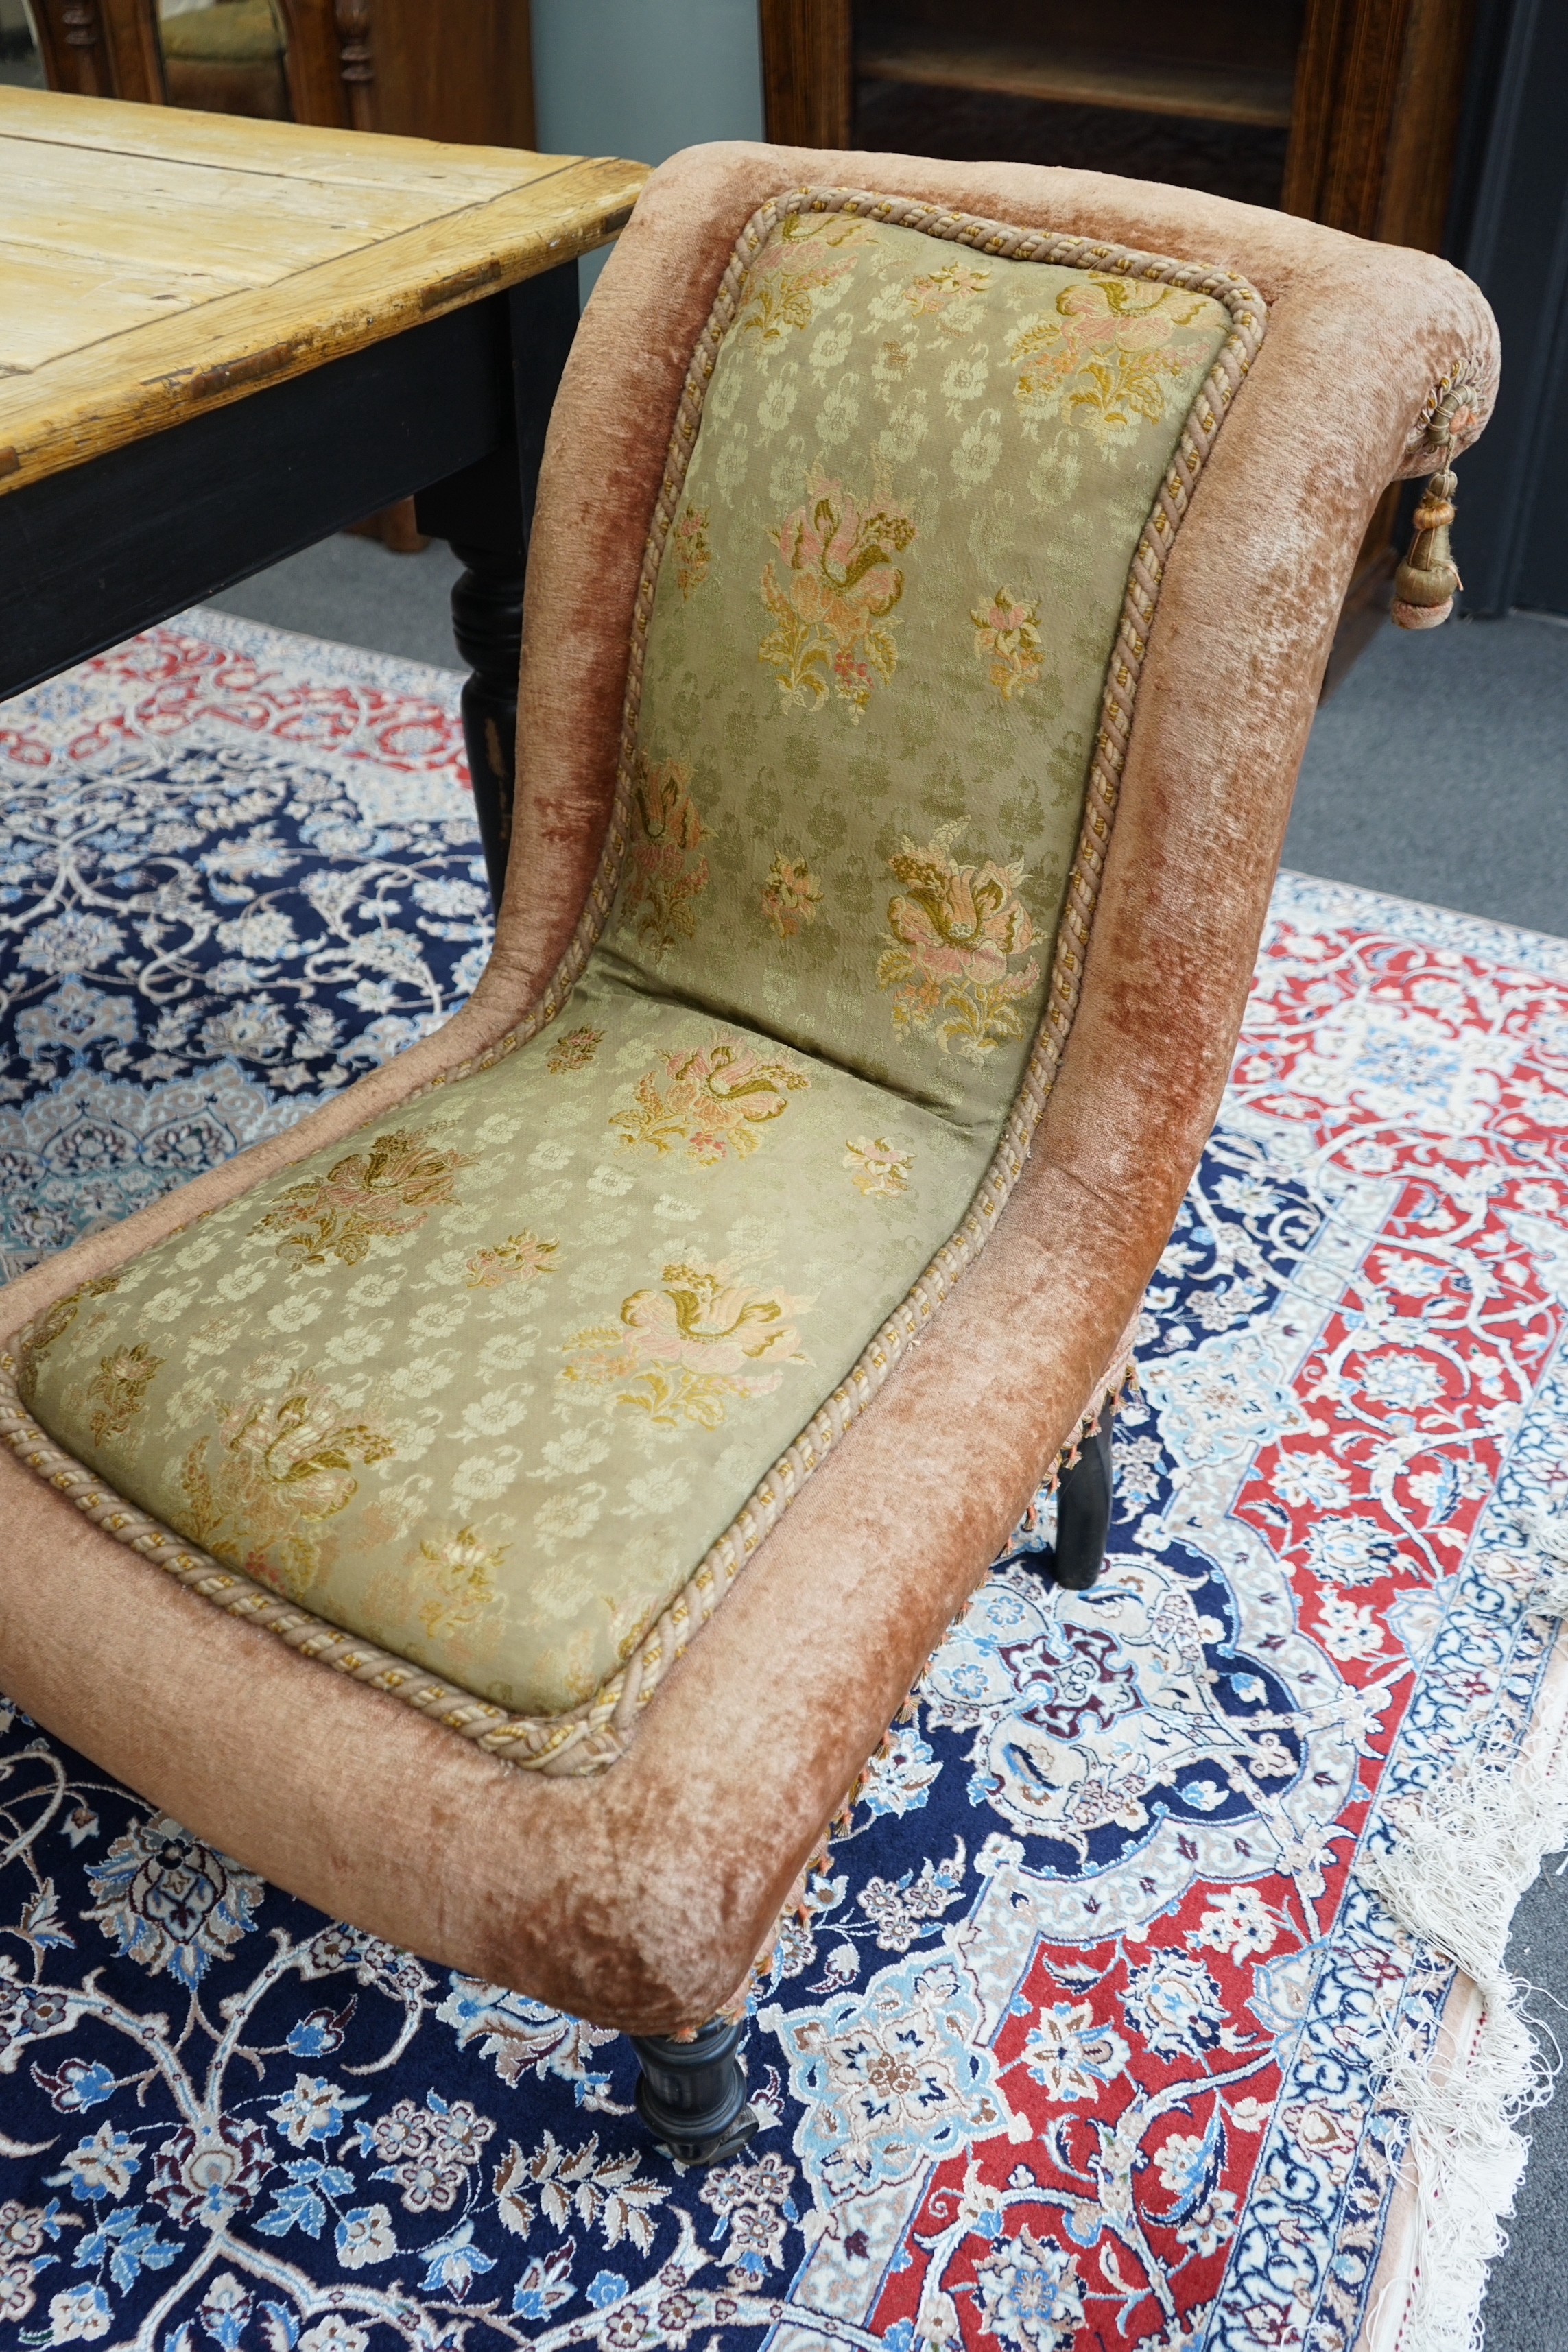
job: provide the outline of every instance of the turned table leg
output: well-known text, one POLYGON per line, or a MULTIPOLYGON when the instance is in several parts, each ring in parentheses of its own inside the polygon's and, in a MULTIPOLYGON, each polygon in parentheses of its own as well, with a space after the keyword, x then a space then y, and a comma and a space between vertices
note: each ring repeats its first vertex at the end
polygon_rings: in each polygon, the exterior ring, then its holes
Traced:
POLYGON ((518 695, 527 554, 539 471, 553 397, 578 320, 578 276, 574 260, 525 281, 495 299, 496 365, 500 395, 497 444, 485 457, 419 491, 415 501, 419 530, 447 541, 464 569, 452 589, 453 629, 458 650, 470 673, 461 696, 464 733, 488 877, 498 910, 507 870, 516 754, 518 695))
POLYGON ((747 2033, 746 2022, 718 2020, 702 2028, 689 2042, 663 2037, 630 2036, 641 2067, 636 2103, 646 2126, 680 2163, 707 2167, 737 2156, 758 2129, 757 2117, 746 2101, 746 2077, 741 2053, 747 2033))
POLYGON ((452 541, 452 553, 466 567, 450 592, 454 633, 458 652, 470 671, 461 693, 462 719, 479 827, 493 902, 499 908, 505 880, 511 830, 525 565, 522 551, 499 551, 452 541))

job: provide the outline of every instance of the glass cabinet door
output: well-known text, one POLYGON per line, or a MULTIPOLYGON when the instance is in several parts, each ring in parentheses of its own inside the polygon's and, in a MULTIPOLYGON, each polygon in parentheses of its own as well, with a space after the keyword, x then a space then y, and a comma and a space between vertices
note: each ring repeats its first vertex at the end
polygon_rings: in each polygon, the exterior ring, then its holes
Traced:
POLYGON ((27 0, 0 0, 0 85, 38 89, 45 87, 44 69, 36 31, 27 0))
POLYGON ((1178 12, 1164 0, 857 0, 853 9, 854 146, 969 160, 1004 157, 1165 181, 1263 205, 1279 205, 1283 185, 1305 0, 1192 0, 1178 12))

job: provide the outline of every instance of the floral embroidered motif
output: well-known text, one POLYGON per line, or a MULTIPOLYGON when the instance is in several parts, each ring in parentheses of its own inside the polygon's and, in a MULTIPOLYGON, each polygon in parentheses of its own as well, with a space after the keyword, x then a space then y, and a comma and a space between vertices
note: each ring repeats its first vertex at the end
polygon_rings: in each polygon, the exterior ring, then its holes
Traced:
POLYGON ((410 1233, 421 1227, 432 1209, 454 1202, 457 1172, 474 1162, 459 1152, 431 1148, 428 1138, 437 1130, 399 1130, 376 1138, 367 1148, 335 1161, 325 1177, 289 1186, 278 1206, 258 1222, 253 1232, 281 1231, 277 1255, 297 1268, 325 1265, 331 1258, 351 1266, 364 1261, 374 1239, 410 1233))
POLYGON ((759 1129, 784 1114, 787 1094, 809 1087, 809 1076, 783 1059, 764 1060, 742 1041, 720 1032, 705 1049, 679 1052, 663 1057, 667 1084, 661 1087, 658 1071, 647 1073, 637 1084, 637 1108, 620 1111, 608 1121, 625 1150, 646 1144, 664 1154, 684 1140, 689 1157, 703 1165, 713 1166, 730 1156, 743 1158, 757 1150, 763 1139, 759 1129))
POLYGON ((556 1272, 557 1242, 543 1239, 526 1230, 480 1250, 468 1259, 466 1267, 466 1286, 475 1289, 494 1290, 512 1282, 524 1286, 542 1276, 556 1272))
POLYGON ((639 756, 631 801, 631 829, 622 908, 622 921, 633 920, 638 938, 657 958, 680 939, 695 936, 694 901, 708 888, 710 876, 707 857, 695 855, 707 835, 690 793, 690 767, 675 761, 655 764, 639 756))
POLYGON ((994 273, 987 268, 973 269, 959 263, 952 263, 915 278, 904 292, 913 317, 942 317, 952 305, 986 290, 994 273))
POLYGON ((546 1066, 552 1075, 559 1076, 591 1066, 605 1034, 603 1030, 585 1024, 559 1036, 551 1045, 546 1055, 546 1066))
POLYGON ((101 1359, 98 1370, 88 1385, 87 1396, 97 1402, 89 1425, 93 1444, 101 1447, 110 1440, 124 1433, 145 1401, 147 1391, 163 1362, 142 1343, 118 1349, 101 1359))
MULTIPOLYGON (((774 2150, 757 2160, 738 2163, 707 2171, 700 2191, 701 2200, 720 2217, 714 2234, 721 2239, 732 2288, 737 2294, 748 2293, 755 2280, 784 2263, 788 2218, 796 2210, 791 2193, 796 2179, 796 2171, 774 2150)), ((662 2306, 658 2317, 666 2324, 662 2306)))
POLYGON ((1021 371, 1015 388, 1018 406, 1028 422, 1061 414, 1069 423, 1083 426, 1100 447, 1109 448, 1131 442, 1141 421, 1157 423, 1187 396, 1202 355, 1173 346, 1176 331, 1207 318, 1213 304, 1142 281, 1097 277, 1063 289, 1053 310, 1027 326, 1015 338, 1009 357, 1021 371))
POLYGON ((30 1409, 36 1400, 39 1360, 65 1333, 75 1321, 84 1299, 110 1294, 119 1286, 120 1274, 112 1273, 79 1286, 58 1300, 30 1326, 16 1345, 18 1366, 16 1387, 21 1402, 30 1409))
POLYGON ((774 624, 759 646, 759 659, 774 669, 783 699, 805 709, 818 709, 827 698, 830 680, 856 722, 866 712, 875 679, 889 683, 897 668, 897 647, 888 620, 903 595, 904 574, 894 560, 914 542, 917 528, 907 509, 879 489, 864 505, 844 484, 816 470, 807 478, 808 500, 772 533, 786 568, 782 583, 770 559, 762 576, 761 593, 774 624))
POLYGON ((563 1343, 574 1359, 562 1376, 568 1381, 620 1389, 616 1402, 647 1412, 654 1427, 674 1430, 684 1421, 714 1430, 726 1420, 729 1401, 771 1394, 780 1386, 784 1364, 808 1362, 792 1319, 810 1303, 779 1291, 751 1287, 738 1281, 727 1265, 700 1266, 673 1262, 663 1268, 662 1287, 639 1290, 623 1302, 618 1324, 585 1329, 563 1343))
POLYGON ((706 581, 711 563, 711 551, 706 535, 710 510, 687 503, 672 534, 676 561, 676 578, 684 602, 706 581))
POLYGON ((795 861, 781 855, 774 857, 760 898, 763 912, 781 940, 786 940, 815 921, 824 895, 821 886, 804 861, 795 861))
POLYGON ((815 217, 790 215, 757 257, 747 276, 736 331, 755 334, 765 347, 811 325, 816 307, 815 298, 845 278, 855 268, 853 247, 865 242, 870 233, 866 225, 837 214, 815 217))
POLYGON ((309 1372, 297 1375, 299 1386, 275 1404, 264 1399, 219 1405, 218 1462, 209 1470, 210 1435, 199 1439, 185 1456, 181 1481, 187 1508, 182 1525, 193 1539, 219 1559, 300 1600, 324 1559, 316 1528, 345 1509, 357 1491, 353 1463, 367 1467, 394 1456, 397 1448, 383 1432, 344 1417, 331 1391, 318 1387, 309 1372))
POLYGON ((1024 1034, 1020 1005, 1038 985, 1041 971, 1032 956, 1021 970, 1010 968, 1015 959, 1027 955, 1035 939, 1031 918, 1016 894, 1024 869, 989 860, 978 866, 959 866, 948 852, 959 827, 944 827, 922 848, 907 838, 889 865, 902 888, 889 903, 888 920, 892 939, 877 963, 878 985, 898 989, 892 1009, 896 1032, 935 1030, 940 1047, 978 1061, 999 1043, 1024 1034))
POLYGON ((422 1539, 419 1545, 420 1581, 435 1590, 418 1609, 418 1619, 430 1639, 438 1640, 467 1630, 503 1599, 495 1580, 510 1546, 486 1547, 471 1527, 464 1527, 454 1536, 438 1540, 422 1539))
POLYGON ((970 614, 976 632, 975 650, 979 658, 989 661, 989 680, 1009 701, 1041 677, 1042 660, 1037 601, 1018 601, 1006 587, 1001 587, 988 606, 976 606, 970 614))
POLYGON ((842 1165, 852 1171, 852 1180, 857 1189, 866 1197, 890 1197, 905 1192, 914 1155, 893 1147, 886 1139, 862 1139, 847 1140, 842 1165))

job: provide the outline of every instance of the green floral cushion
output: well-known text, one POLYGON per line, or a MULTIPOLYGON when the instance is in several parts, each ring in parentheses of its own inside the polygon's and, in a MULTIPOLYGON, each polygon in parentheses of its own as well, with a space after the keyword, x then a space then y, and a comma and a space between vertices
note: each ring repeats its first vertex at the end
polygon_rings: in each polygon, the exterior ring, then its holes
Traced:
POLYGON ((589 1697, 627 1654, 962 1217, 984 1166, 986 1149, 938 1117, 820 1061, 589 972, 562 1020, 528 1047, 291 1170, 138 1259, 33 1353, 26 1397, 40 1421, 125 1495, 212 1553, 331 1619, 512 1710, 551 1714, 589 1697))
POLYGON ((1158 281, 976 254, 916 230, 827 213, 786 217, 755 257, 721 347, 658 576, 636 740, 627 844, 605 932, 558 1017, 522 1045, 249 1192, 57 1308, 27 1347, 21 1391, 46 1431, 112 1486, 193 1543, 327 1619, 508 1709, 553 1717, 600 1693, 825 1405, 968 1213, 1011 1110, 1042 1005, 1129 564, 1191 402, 1232 325, 1217 300, 1158 281))

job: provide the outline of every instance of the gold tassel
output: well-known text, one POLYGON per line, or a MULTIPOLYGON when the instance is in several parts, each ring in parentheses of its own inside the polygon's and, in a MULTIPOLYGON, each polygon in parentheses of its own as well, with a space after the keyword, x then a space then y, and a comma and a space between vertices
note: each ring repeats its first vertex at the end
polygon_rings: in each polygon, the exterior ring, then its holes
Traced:
POLYGON ((1451 614, 1455 593, 1463 584, 1451 556, 1449 531, 1457 512, 1452 502, 1456 485, 1455 474, 1446 467, 1429 478, 1414 517, 1414 534, 1409 552, 1397 571, 1392 616, 1396 625, 1410 630, 1432 628, 1441 625, 1451 614))

